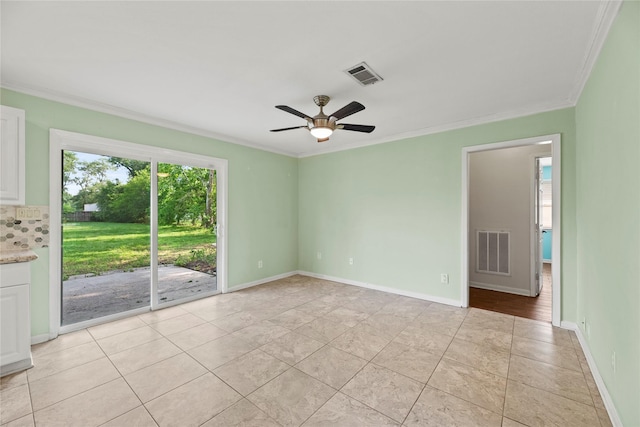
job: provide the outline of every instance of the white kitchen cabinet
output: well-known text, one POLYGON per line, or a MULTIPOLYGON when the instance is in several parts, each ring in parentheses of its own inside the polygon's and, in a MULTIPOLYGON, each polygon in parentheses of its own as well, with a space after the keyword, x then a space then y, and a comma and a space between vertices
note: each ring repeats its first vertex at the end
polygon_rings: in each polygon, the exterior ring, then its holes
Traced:
POLYGON ((11 205, 25 205, 25 114, 24 110, 14 108, 5 106, 1 106, 0 117, 0 204, 11 205))
POLYGON ((32 362, 30 346, 31 342, 30 319, 30 265, 27 261, 23 263, 5 264, 0 264, 0 375, 2 376, 32 367, 32 362))

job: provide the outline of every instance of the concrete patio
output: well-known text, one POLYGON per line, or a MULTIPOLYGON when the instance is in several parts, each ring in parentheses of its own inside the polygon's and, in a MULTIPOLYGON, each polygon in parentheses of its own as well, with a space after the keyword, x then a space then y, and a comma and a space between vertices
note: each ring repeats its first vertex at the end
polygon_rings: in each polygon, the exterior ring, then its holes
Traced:
MULTIPOLYGON (((125 272, 117 271, 89 277, 81 276, 75 276, 63 282, 62 299, 63 325, 67 325, 148 306, 150 305, 150 268, 146 267, 125 272)), ((217 276, 204 273, 173 265, 163 265, 158 268, 158 279, 159 299, 160 303, 178 300, 217 290, 217 276)))

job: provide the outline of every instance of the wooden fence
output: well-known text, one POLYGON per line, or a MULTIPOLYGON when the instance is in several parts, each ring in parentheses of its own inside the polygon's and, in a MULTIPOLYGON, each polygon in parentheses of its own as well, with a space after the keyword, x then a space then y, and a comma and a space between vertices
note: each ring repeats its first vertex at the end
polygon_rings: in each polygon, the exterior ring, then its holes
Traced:
POLYGON ((67 213, 64 214, 64 218, 66 222, 88 222, 94 220, 94 212, 82 211, 67 213))

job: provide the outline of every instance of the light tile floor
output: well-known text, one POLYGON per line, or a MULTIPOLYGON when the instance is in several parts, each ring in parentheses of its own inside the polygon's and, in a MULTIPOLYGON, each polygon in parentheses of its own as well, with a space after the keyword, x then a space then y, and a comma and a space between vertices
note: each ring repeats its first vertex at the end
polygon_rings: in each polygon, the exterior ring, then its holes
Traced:
POLYGON ((81 330, 33 347, 35 368, 1 379, 0 423, 4 426, 232 426, 236 425, 255 426, 519 426, 523 425, 606 426, 611 424, 575 334, 540 322, 476 309, 463 309, 301 276, 294 276, 279 281, 81 330))

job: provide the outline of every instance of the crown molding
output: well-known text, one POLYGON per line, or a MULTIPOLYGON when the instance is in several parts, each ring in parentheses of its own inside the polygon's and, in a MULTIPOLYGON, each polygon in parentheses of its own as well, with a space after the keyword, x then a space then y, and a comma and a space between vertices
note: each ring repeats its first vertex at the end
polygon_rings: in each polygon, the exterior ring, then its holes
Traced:
POLYGON ((8 82, 1 82, 0 87, 16 92, 41 98, 51 101, 65 104, 140 122, 173 130, 213 139, 226 143, 244 146, 250 148, 295 158, 298 154, 275 149, 272 149, 226 135, 220 134, 192 126, 169 120, 151 116, 134 111, 84 98, 35 87, 8 82))
POLYGON ((550 103, 539 104, 535 106, 519 109, 514 109, 506 112, 487 115, 441 125, 429 127, 394 135, 390 137, 377 140, 349 144, 338 147, 327 148, 321 151, 307 152, 298 155, 298 158, 304 158, 359 148, 386 143, 404 140, 417 137, 429 135, 481 125, 538 114, 542 113, 566 108, 575 107, 575 103, 568 100, 564 100, 550 103))
POLYGON ((233 144, 295 158, 304 158, 381 144, 449 131, 542 113, 575 106, 575 102, 565 100, 541 104, 531 107, 516 109, 501 113, 492 114, 436 126, 428 127, 393 135, 388 137, 323 149, 316 151, 310 151, 299 153, 268 148, 229 136, 219 134, 199 128, 147 115, 137 112, 75 96, 63 94, 49 90, 11 83, 1 82, 0 87, 28 95, 39 97, 44 99, 111 115, 165 128, 218 140, 222 142, 233 144))
POLYGON ((589 48, 585 53, 582 63, 582 66, 577 76, 573 89, 570 94, 569 100, 575 105, 580 97, 603 46, 610 30, 623 2, 622 0, 601 1, 599 7, 592 29, 592 36, 589 48))

